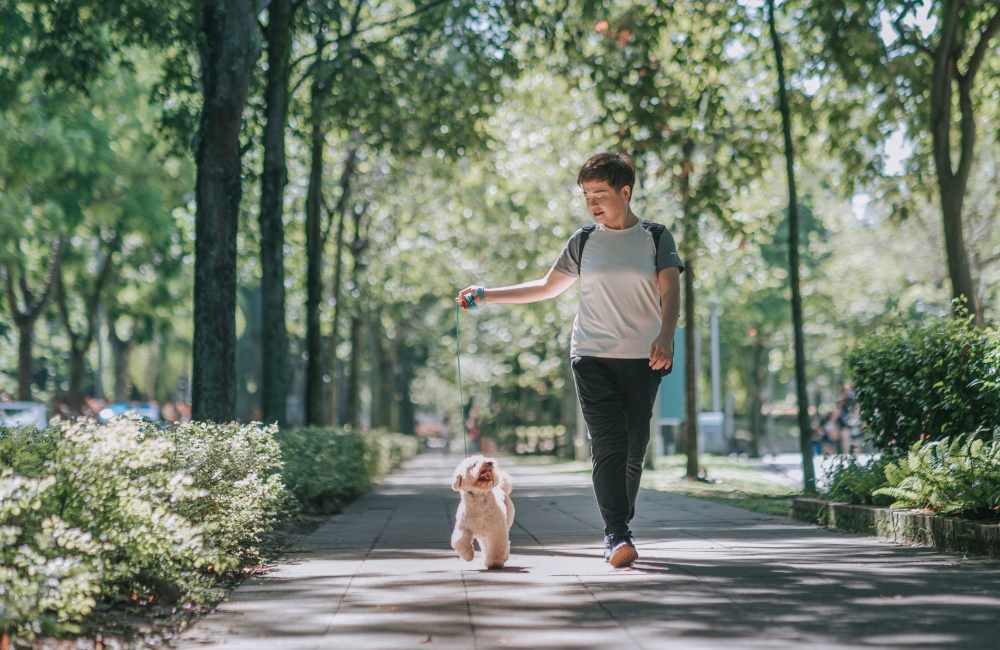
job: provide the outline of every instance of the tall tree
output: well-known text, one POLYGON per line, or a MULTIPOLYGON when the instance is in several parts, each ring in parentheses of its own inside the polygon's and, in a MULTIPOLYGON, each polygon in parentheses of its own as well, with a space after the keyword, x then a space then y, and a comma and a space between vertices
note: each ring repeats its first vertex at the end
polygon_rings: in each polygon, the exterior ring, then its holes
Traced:
MULTIPOLYGON (((959 0, 924 3, 907 0, 826 0, 806 3, 804 15, 808 27, 816 27, 825 38, 823 48, 816 56, 834 63, 855 92, 835 99, 854 103, 870 116, 861 134, 869 148, 883 145, 896 126, 902 125, 917 147, 908 164, 917 174, 933 170, 941 213, 947 262, 953 297, 964 300, 982 322, 982 305, 978 305, 964 234, 963 211, 977 143, 976 115, 995 98, 998 86, 996 76, 980 74, 985 62, 996 57, 1000 17, 1000 4, 959 0), (868 109, 873 100, 878 108, 868 109)), ((885 173, 879 158, 858 161, 859 152, 867 150, 856 139, 843 138, 838 145, 851 163, 852 176, 866 168, 873 177, 885 173)), ((830 114, 835 129, 844 127, 858 113, 840 108, 830 114)), ((907 214, 903 204, 898 216, 907 214)))
POLYGON ((199 48, 203 97, 196 153, 196 226, 193 359, 192 378, 192 418, 199 420, 226 421, 234 418, 236 393, 235 372, 236 240, 242 185, 240 132, 252 69, 257 58, 258 29, 252 0, 202 0, 199 48))
POLYGON ((291 0, 272 0, 268 6, 266 27, 267 79, 265 92, 266 116, 263 144, 263 168, 261 180, 259 221, 262 307, 261 386, 260 390, 262 417, 265 422, 285 423, 288 385, 288 347, 285 304, 284 233, 283 207, 287 173, 285 135, 288 123, 290 64, 295 6, 291 0))
POLYGON ((776 28, 774 0, 767 0, 767 20, 774 54, 778 80, 778 103, 781 116, 788 188, 788 254, 789 278, 794 336, 796 389, 797 395, 800 448, 802 459, 804 488, 806 493, 815 493, 815 473, 813 464, 812 431, 808 409, 808 396, 806 378, 806 362, 803 330, 802 301, 799 280, 799 218, 795 179, 795 160, 790 109, 786 90, 785 71, 781 40, 776 28))
POLYGON ((84 299, 82 319, 83 323, 82 330, 76 327, 70 313, 65 263, 61 268, 56 285, 56 294, 59 311, 69 342, 70 362, 70 379, 67 403, 74 413, 81 413, 83 404, 83 386, 86 356, 98 333, 97 328, 99 307, 114 270, 115 258, 119 251, 122 241, 122 228, 119 223, 110 234, 99 238, 97 269, 92 279, 85 271, 79 270, 75 273, 77 285, 86 285, 79 289, 84 299))
MULTIPOLYGON (((419 154, 428 148, 440 150, 442 155, 454 158, 483 143, 481 124, 499 95, 500 81, 517 69, 511 53, 511 20, 506 3, 489 0, 455 3, 433 0, 414 7, 406 3, 371 4, 363 0, 319 2, 315 13, 317 39, 314 51, 300 58, 309 62, 306 73, 292 88, 310 79, 311 158, 310 183, 306 201, 307 263, 307 335, 306 420, 320 422, 324 357, 319 333, 322 273, 321 212, 326 203, 322 190, 323 169, 320 148, 332 131, 348 151, 357 146, 404 156, 419 154)), ((352 213, 348 202, 354 169, 353 155, 346 157, 340 188, 343 210, 327 211, 332 217, 352 213)), ((329 358, 335 356, 339 341, 339 330, 335 329, 329 342, 329 358)), ((345 243, 338 223, 338 258, 345 243)), ((332 293, 341 295, 337 279, 332 293)))
POLYGON ((30 287, 26 269, 23 264, 6 263, 3 269, 4 273, 5 291, 8 307, 18 333, 18 400, 31 401, 32 364, 34 324, 43 311, 50 297, 60 271, 61 255, 63 240, 58 238, 53 244, 47 262, 46 280, 41 291, 33 291, 30 287), (16 286, 21 291, 21 298, 18 299, 16 286))

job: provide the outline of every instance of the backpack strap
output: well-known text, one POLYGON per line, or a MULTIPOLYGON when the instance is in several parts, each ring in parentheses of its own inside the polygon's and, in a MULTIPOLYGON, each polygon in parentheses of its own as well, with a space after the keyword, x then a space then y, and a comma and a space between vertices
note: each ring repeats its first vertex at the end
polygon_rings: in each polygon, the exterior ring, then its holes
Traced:
POLYGON ((590 235, 596 228, 596 224, 589 224, 584 226, 580 230, 579 243, 579 247, 577 255, 574 261, 576 263, 579 276, 582 265, 582 258, 584 249, 587 241, 590 235))
MULTIPOLYGON (((645 220, 640 222, 642 228, 648 231, 653 239, 654 247, 654 263, 658 255, 660 239, 662 234, 667 228, 662 224, 645 220)), ((583 226, 580 230, 579 243, 579 248, 577 256, 574 260, 576 262, 579 276, 582 266, 582 259, 584 248, 589 237, 596 228, 596 223, 583 226)))
POLYGON ((658 255, 661 234, 667 229, 663 224, 645 220, 641 220, 641 226, 650 233, 654 243, 654 260, 656 255, 658 255))

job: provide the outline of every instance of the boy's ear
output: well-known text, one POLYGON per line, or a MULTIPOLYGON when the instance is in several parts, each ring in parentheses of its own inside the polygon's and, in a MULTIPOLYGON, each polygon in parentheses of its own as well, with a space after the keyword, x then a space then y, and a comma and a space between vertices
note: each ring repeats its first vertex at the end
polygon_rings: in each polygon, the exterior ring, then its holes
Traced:
POLYGON ((456 474, 453 481, 451 488, 455 491, 460 491, 462 483, 462 474, 456 474))

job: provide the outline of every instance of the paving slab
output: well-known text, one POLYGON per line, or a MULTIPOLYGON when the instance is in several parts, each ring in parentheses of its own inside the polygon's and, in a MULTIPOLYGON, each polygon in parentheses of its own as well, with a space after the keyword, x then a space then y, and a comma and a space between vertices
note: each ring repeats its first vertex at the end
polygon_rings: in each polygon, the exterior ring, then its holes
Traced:
POLYGON ((505 569, 487 572, 478 557, 469 564, 456 557, 448 546, 458 496, 448 488, 457 457, 425 454, 410 461, 379 487, 299 541, 275 570, 247 581, 213 612, 179 637, 178 648, 283 649, 517 648, 547 650, 616 648, 1000 648, 1000 563, 896 545, 680 495, 642 489, 633 526, 641 559, 630 569, 615 570, 601 560, 602 526, 588 475, 502 458, 501 465, 512 475, 517 518, 511 533, 512 553, 505 569))

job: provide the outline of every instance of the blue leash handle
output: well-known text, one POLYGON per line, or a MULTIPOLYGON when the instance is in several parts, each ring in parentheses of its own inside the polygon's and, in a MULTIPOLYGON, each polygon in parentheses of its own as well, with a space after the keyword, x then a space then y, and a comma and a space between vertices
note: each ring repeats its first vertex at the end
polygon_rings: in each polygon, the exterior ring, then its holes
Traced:
POLYGON ((467 293, 462 297, 468 309, 475 309, 478 305, 478 301, 482 300, 485 296, 485 289, 482 287, 477 287, 474 292, 467 293))

